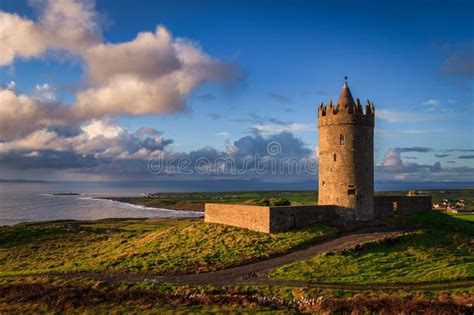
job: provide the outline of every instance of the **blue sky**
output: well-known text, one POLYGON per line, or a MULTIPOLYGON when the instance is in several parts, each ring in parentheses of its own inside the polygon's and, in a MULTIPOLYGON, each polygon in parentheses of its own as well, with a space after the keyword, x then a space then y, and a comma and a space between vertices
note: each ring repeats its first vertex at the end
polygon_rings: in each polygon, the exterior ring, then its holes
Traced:
MULTIPOLYGON (((411 164, 432 166, 439 162, 446 173, 453 168, 470 170, 474 167, 473 115, 474 36, 473 1, 400 1, 378 3, 370 1, 113 1, 86 2, 88 12, 94 12, 94 23, 102 43, 119 44, 133 41, 139 32, 155 32, 157 25, 163 25, 174 39, 185 38, 219 63, 233 65, 235 73, 230 79, 204 80, 182 95, 184 107, 169 114, 160 110, 139 114, 113 110, 108 115, 99 117, 132 133, 143 127, 155 128, 163 139, 173 140, 163 151, 186 154, 209 146, 220 152, 225 152, 243 137, 267 137, 282 132, 289 132, 309 150, 317 148, 317 107, 321 101, 336 101, 346 74, 353 95, 363 101, 370 99, 376 106, 375 163, 389 165, 394 154, 397 163, 410 169, 399 168, 380 177, 384 179, 443 179, 419 174, 420 168, 412 169, 411 164), (401 176, 405 171, 412 175, 401 176)), ((0 66, 0 82, 5 87, 13 81, 16 95, 24 94, 32 98, 39 93, 36 85, 46 85, 54 95, 54 103, 72 107, 77 101, 77 92, 91 87, 88 71, 80 52, 69 44, 57 50, 54 42, 40 52, 26 56, 19 47, 14 58, 0 66)), ((0 0, 0 10, 9 15, 16 14, 21 18, 41 25, 41 17, 54 7, 44 1, 26 1, 0 0)), ((0 160, 8 177, 41 176, 44 165, 40 163, 35 168, 35 152, 21 165, 10 165, 19 148, 12 145, 2 153, 9 156, 0 160)), ((87 178, 77 174, 89 174, 91 179, 101 178, 101 169, 71 165, 68 167, 46 166, 56 172, 54 178, 87 178)), ((3 139, 4 143, 19 141, 10 136, 3 139)), ((83 119, 73 123, 82 126, 90 121, 83 119)), ((27 157, 29 149, 23 146, 21 154, 27 157)), ((31 151, 42 153, 42 147, 33 147, 31 151)), ((463 180, 474 179, 465 173, 463 180)), ((53 151, 61 151, 56 147, 49 149, 53 151)))

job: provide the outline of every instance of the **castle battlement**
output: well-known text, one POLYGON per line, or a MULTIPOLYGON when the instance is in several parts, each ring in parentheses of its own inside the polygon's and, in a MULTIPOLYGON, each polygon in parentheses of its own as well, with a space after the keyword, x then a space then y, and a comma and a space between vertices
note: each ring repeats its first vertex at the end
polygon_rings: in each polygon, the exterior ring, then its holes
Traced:
POLYGON ((322 102, 318 108, 318 127, 323 126, 337 124, 352 124, 374 126, 374 122, 375 106, 368 99, 365 106, 365 111, 358 98, 355 102, 346 81, 344 83, 343 88, 336 106, 333 105, 331 100, 326 107, 322 102))
POLYGON ((363 125, 374 126, 375 107, 374 104, 367 100, 364 110, 362 106, 359 99, 357 99, 352 106, 347 104, 343 105, 339 104, 333 107, 332 100, 329 102, 327 106, 322 102, 318 108, 318 126, 330 125, 335 124, 358 124, 363 125))

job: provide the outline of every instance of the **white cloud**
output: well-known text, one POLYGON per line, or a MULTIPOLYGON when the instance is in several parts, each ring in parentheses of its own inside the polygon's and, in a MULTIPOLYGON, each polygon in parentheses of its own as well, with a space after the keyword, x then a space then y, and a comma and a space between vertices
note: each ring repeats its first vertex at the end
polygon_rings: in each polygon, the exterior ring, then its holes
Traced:
POLYGON ((79 117, 90 117, 99 118, 106 115, 126 114, 131 115, 166 114, 185 110, 185 98, 198 86, 207 81, 234 79, 238 74, 233 66, 221 63, 205 54, 196 44, 184 39, 174 39, 171 33, 162 26, 158 26, 155 33, 147 32, 138 34, 134 40, 118 44, 101 44, 88 49, 85 55, 87 65, 88 75, 94 87, 77 93, 77 103, 74 110, 78 113, 79 117), (121 60, 127 60, 127 62, 116 62, 121 60))
POLYGON ((39 151, 33 151, 28 153, 27 153, 22 156, 24 157, 38 157, 40 155, 39 151))
POLYGON ((16 57, 28 58, 37 56, 43 53, 46 49, 45 43, 43 42, 41 37, 34 22, 30 20, 24 19, 17 15, 3 12, 0 12, 0 38, 2 38, 2 48, 0 51, 0 66, 11 64, 16 57))
MULTIPOLYGON (((34 131, 21 139, 8 142, 0 143, 0 153, 4 154, 14 151, 29 151, 28 156, 32 156, 32 152, 40 150, 52 150, 60 152, 71 152, 83 156, 90 155, 96 158, 114 159, 146 159, 153 158, 162 154, 166 146, 172 143, 172 141, 163 137, 161 133, 152 128, 142 128, 135 132, 130 132, 111 120, 95 120, 83 126, 78 134, 71 136, 64 135, 52 130, 43 129, 34 131)), ((34 153, 34 156, 38 156, 38 153, 34 153)))
POLYGON ((316 130, 317 128, 315 124, 310 124, 294 123, 292 124, 285 125, 275 124, 264 124, 254 125, 252 128, 263 134, 274 134, 284 132, 290 132, 294 133, 305 132, 311 132, 316 130))
POLYGON ((16 82, 14 81, 10 81, 6 86, 7 89, 14 91, 16 87, 16 82))
POLYGON ((109 121, 99 120, 93 120, 88 124, 82 127, 82 129, 89 139, 93 139, 97 137, 101 136, 105 138, 117 138, 120 134, 124 132, 123 128, 116 124, 110 123, 109 121))
POLYGON ((99 82, 108 81, 116 75, 130 75, 144 79, 155 79, 172 72, 181 68, 181 62, 174 47, 172 35, 162 26, 158 26, 155 33, 149 32, 139 33, 135 39, 127 42, 115 44, 100 44, 88 49, 84 56, 86 61, 88 74, 91 80, 95 82, 99 82))
POLYGON ((0 38, 2 38, 2 48, 0 51, 0 66, 11 64, 17 57, 24 58, 30 58, 40 56, 50 49, 61 50, 66 50, 74 54, 81 53, 84 49, 100 42, 100 37, 98 25, 95 21, 96 15, 91 1, 59 0, 50 0, 46 2, 40 2, 41 16, 37 22, 23 18, 15 14, 0 12, 0 38))
POLYGON ((231 136, 231 134, 227 132, 218 132, 220 133, 216 133, 216 136, 220 137, 226 140, 229 140, 231 136))
POLYGON ((155 32, 141 32, 133 40, 117 44, 103 43, 92 1, 61 0, 55 1, 40 2, 41 14, 37 22, 0 11, 0 38, 2 38, 2 48, 0 52, 0 66, 10 64, 18 57, 25 58, 37 57, 49 50, 67 51, 84 59, 87 81, 87 89, 77 91, 75 103, 68 107, 55 102, 54 89, 47 84, 37 85, 34 94, 30 97, 7 92, 13 88, 0 89, 2 103, 0 103, 0 140, 6 140, 20 137, 45 127, 84 122, 91 119, 99 119, 121 115, 132 115, 167 114, 186 110, 185 100, 195 88, 208 81, 223 81, 236 79, 241 73, 234 65, 221 62, 209 56, 194 42, 180 38, 173 38, 172 34, 162 26, 158 26, 155 32))
POLYGON ((405 112, 396 111, 380 109, 376 113, 376 117, 385 120, 389 122, 408 122, 427 121, 441 119, 442 115, 421 113, 405 112))
POLYGON ((50 125, 62 125, 70 118, 69 107, 50 103, 41 103, 24 95, 18 95, 12 90, 0 88, 0 140, 5 140, 12 139, 24 136, 34 131, 50 125))
POLYGON ((38 84, 36 85, 35 86, 35 90, 32 98, 41 102, 54 102, 56 99, 55 93, 55 89, 51 87, 47 84, 43 84, 43 85, 38 84))
POLYGON ((441 103, 441 101, 436 99, 431 99, 429 100, 428 100, 422 103, 422 105, 427 106, 431 106, 436 107, 440 105, 441 103))

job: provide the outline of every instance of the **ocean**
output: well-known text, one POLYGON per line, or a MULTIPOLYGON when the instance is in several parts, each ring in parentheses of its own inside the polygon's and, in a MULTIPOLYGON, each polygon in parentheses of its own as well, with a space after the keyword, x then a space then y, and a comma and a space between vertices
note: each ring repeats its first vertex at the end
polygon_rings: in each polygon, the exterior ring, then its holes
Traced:
MULTIPOLYGON (((142 217, 202 217, 202 213, 190 211, 177 211, 142 207, 108 200, 96 199, 97 197, 112 196, 130 196, 156 192, 201 192, 279 190, 307 190, 316 189, 316 182, 286 183, 263 182, 252 180, 214 180, 210 181, 171 181, 149 182, 40 182, 36 183, 24 182, 0 182, 0 225, 11 225, 22 222, 58 220, 68 219, 81 220, 91 220, 107 218, 142 217), (58 193, 76 193, 81 195, 53 195, 58 193)), ((425 183, 402 183, 390 182, 376 183, 376 191, 391 191, 415 189, 439 189, 474 188, 474 182, 425 183)))

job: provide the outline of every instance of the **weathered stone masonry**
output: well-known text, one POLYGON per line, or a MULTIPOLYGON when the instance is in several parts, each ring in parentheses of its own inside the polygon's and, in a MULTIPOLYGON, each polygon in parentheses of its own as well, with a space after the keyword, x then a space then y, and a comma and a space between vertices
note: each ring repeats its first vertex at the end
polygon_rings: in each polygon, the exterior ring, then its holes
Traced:
POLYGON ((205 221, 208 222, 224 224, 245 228, 256 231, 270 233, 281 232, 325 222, 326 223, 335 221, 336 215, 336 206, 323 206, 313 205, 291 206, 278 206, 278 207, 220 204, 205 204, 205 221))

